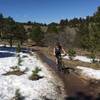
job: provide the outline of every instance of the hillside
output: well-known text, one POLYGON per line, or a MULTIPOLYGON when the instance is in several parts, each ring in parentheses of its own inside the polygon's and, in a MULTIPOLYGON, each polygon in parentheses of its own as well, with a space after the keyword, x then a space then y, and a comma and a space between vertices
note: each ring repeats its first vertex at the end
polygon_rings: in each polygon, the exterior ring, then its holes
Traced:
POLYGON ((52 46, 58 41, 59 41, 66 47, 73 47, 86 49, 94 51, 94 49, 99 50, 100 50, 100 45, 99 47, 100 39, 100 20, 99 22, 100 14, 100 8, 99 6, 96 12, 95 12, 93 16, 88 16, 85 18, 74 18, 70 20, 64 19, 61 20, 60 23, 55 23, 53 22, 49 24, 45 24, 39 23, 34 22, 34 23, 30 21, 26 23, 21 23, 14 21, 12 17, 9 17, 5 18, 1 13, 0 16, 0 33, 1 39, 5 41, 7 40, 10 44, 11 46, 14 42, 15 41, 19 41, 22 45, 25 41, 26 44, 28 40, 31 40, 37 44, 41 45, 52 46))

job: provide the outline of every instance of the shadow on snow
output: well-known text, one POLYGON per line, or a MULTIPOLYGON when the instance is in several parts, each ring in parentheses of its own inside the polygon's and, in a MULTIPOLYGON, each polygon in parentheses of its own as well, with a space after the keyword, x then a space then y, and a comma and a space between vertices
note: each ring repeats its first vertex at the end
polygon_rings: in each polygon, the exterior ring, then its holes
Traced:
MULTIPOLYGON (((11 57, 15 56, 16 48, 17 47, 9 47, 1 46, 0 49, 0 58, 11 57)), ((30 52, 29 51, 29 50, 25 48, 21 48, 21 52, 26 53, 30 52)))

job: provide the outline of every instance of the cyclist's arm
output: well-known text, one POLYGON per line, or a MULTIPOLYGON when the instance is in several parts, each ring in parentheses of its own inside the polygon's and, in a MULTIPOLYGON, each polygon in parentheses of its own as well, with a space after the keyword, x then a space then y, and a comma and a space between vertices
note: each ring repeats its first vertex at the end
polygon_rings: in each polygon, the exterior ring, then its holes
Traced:
POLYGON ((63 54, 66 54, 65 50, 62 48, 62 50, 63 54))
POLYGON ((55 57, 55 47, 53 50, 53 54, 55 57))

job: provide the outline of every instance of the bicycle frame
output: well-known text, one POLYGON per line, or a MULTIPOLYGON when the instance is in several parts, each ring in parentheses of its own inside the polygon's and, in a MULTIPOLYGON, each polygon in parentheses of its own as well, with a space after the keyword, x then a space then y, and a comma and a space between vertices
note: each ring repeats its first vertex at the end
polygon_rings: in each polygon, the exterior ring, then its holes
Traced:
POLYGON ((57 57, 58 70, 63 72, 69 74, 72 72, 75 72, 75 69, 70 67, 65 67, 65 65, 62 59, 62 56, 60 55, 58 56, 57 57))
POLYGON ((64 64, 62 60, 62 56, 60 54, 57 58, 58 70, 61 70, 59 71, 63 70, 64 66, 64 64))

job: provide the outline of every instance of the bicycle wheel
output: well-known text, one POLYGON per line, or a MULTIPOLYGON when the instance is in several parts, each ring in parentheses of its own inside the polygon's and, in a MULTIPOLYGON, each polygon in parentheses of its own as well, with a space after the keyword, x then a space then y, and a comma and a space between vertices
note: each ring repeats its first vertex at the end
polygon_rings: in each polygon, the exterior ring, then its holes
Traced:
POLYGON ((70 67, 69 67, 65 68, 66 75, 67 74, 75 73, 75 69, 70 67))

